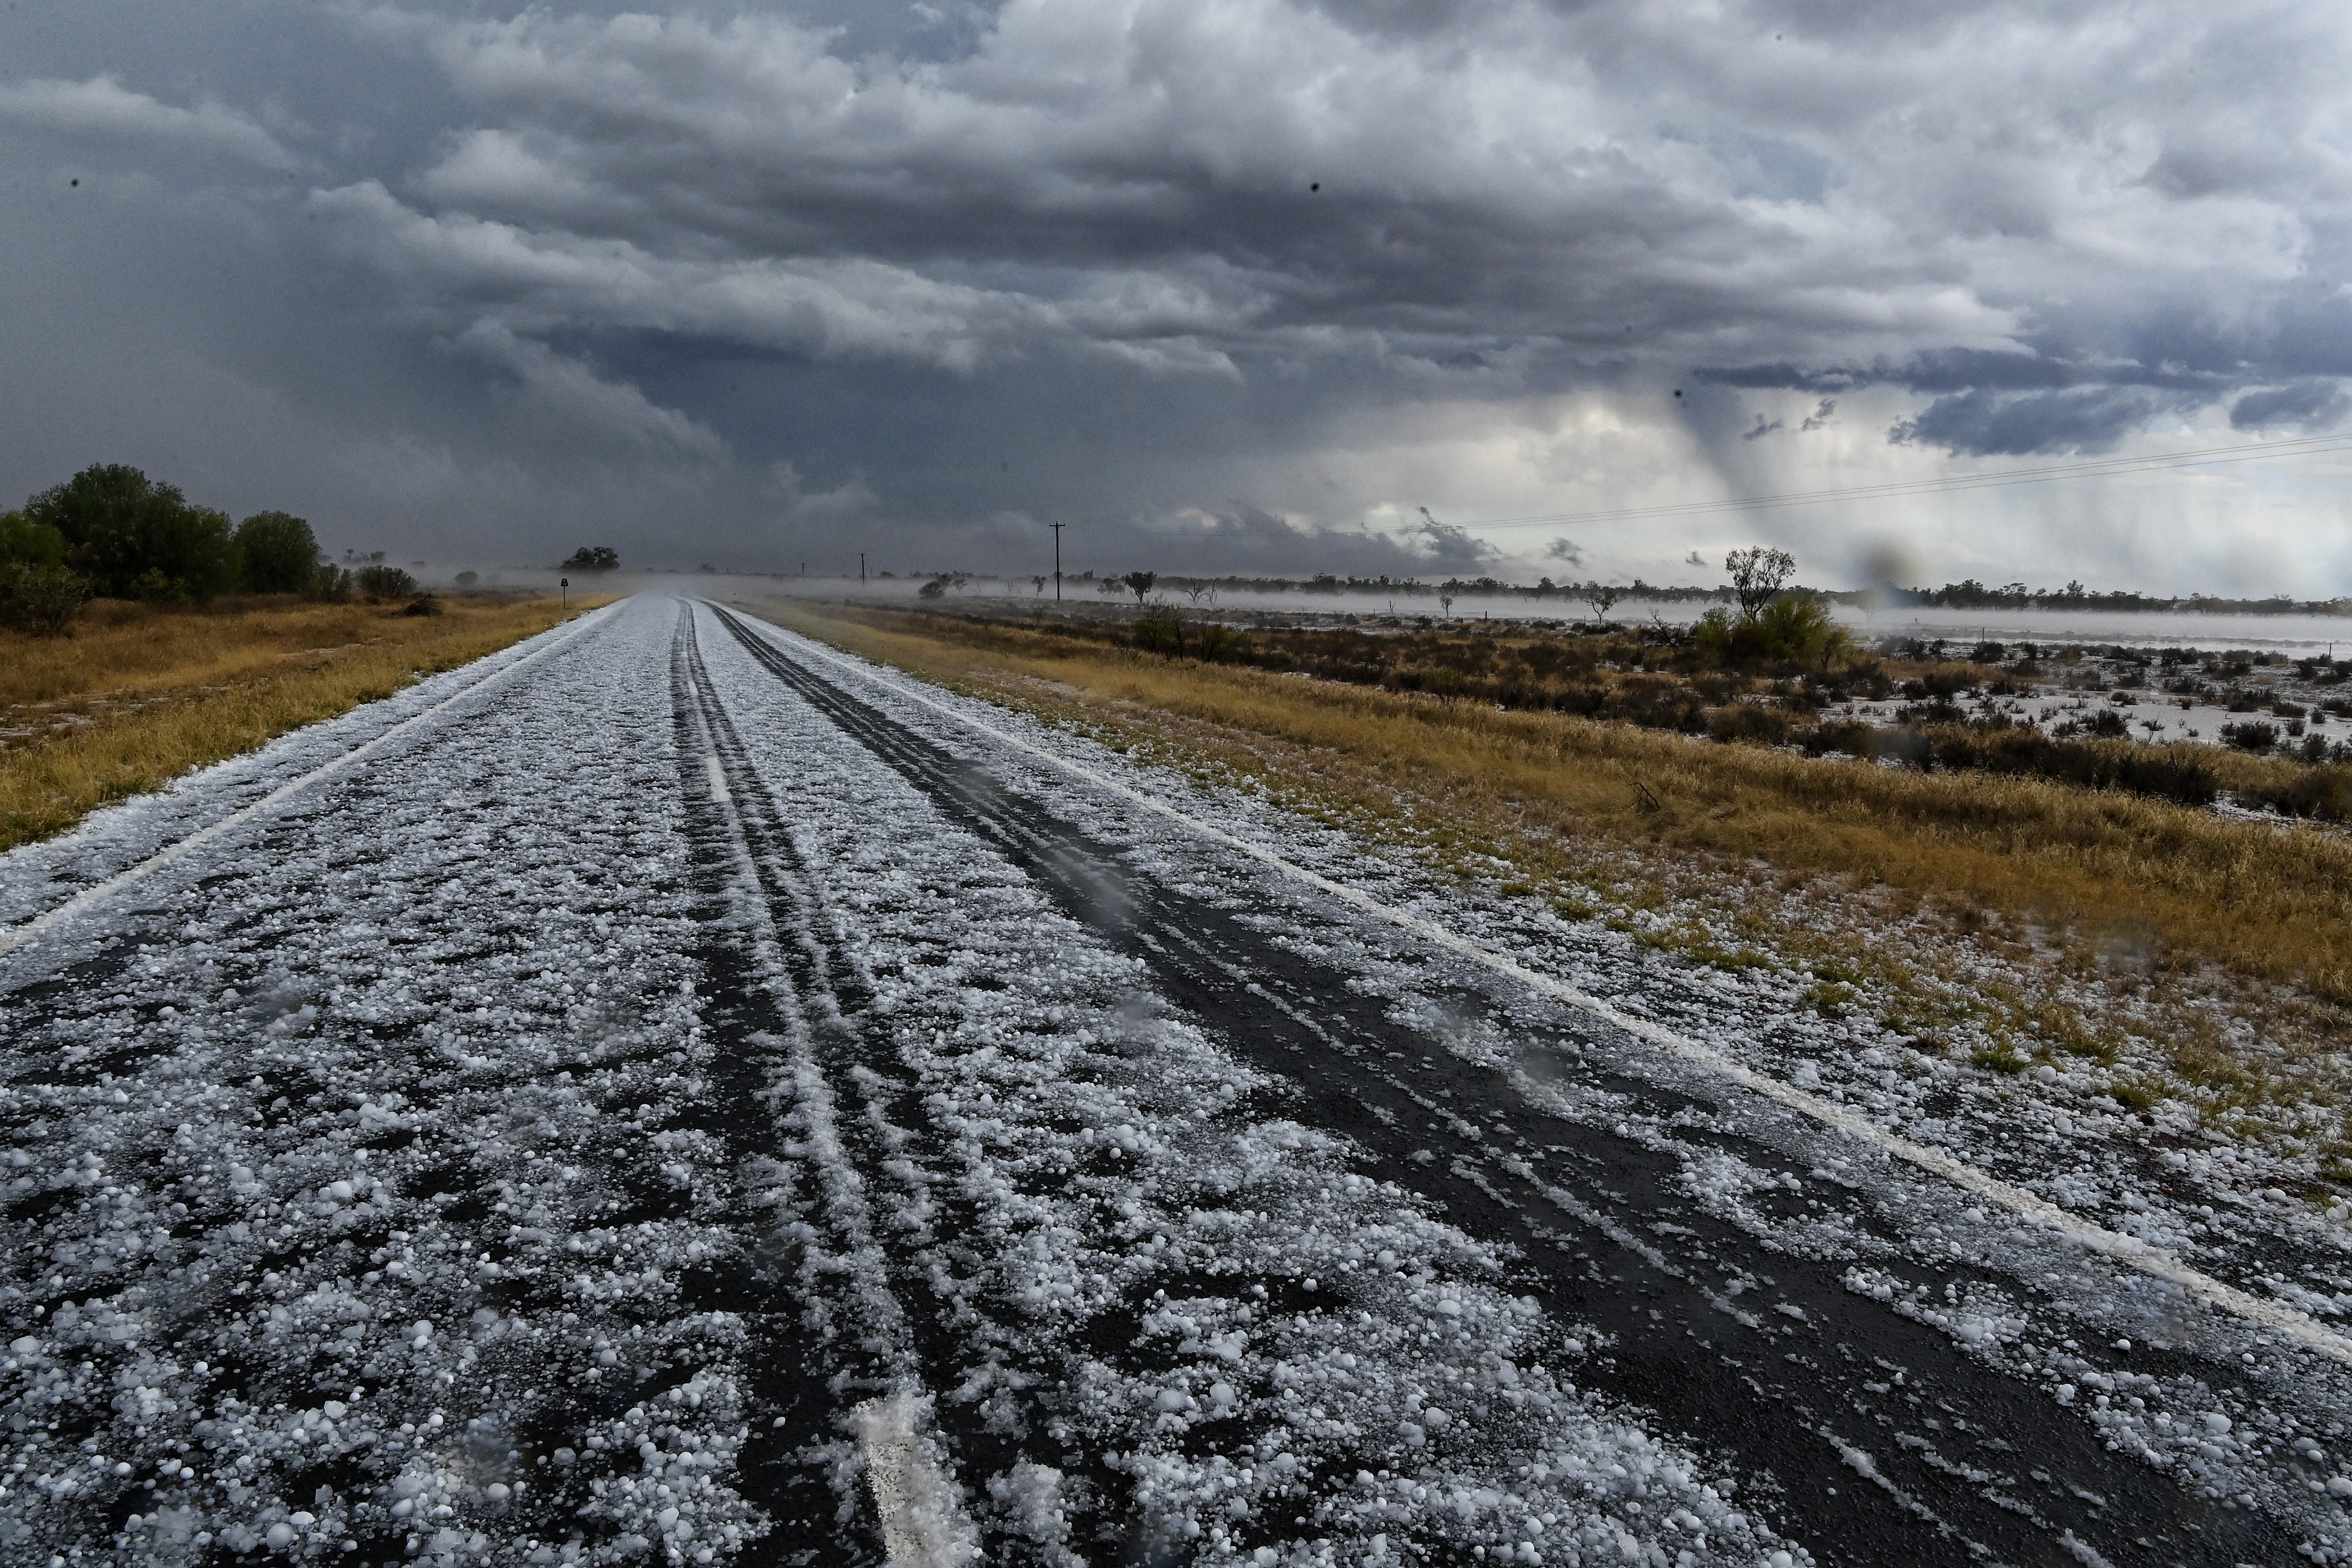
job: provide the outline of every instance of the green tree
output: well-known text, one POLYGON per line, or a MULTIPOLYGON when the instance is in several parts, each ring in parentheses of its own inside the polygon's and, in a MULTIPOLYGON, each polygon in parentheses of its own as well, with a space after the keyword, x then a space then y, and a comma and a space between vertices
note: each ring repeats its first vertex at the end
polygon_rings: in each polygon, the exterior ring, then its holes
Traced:
POLYGON ((237 526, 233 539, 242 587, 252 593, 300 593, 313 590, 319 574, 319 552, 315 535, 307 521, 281 511, 265 511, 250 516, 237 526))
POLYGON ((618 569, 619 558, 614 550, 607 546, 582 546, 562 563, 562 569, 590 573, 600 573, 618 569))
POLYGON ((55 529, 65 542, 67 564, 87 578, 94 592, 116 597, 205 601, 232 585, 235 578, 231 528, 225 513, 190 504, 176 487, 154 480, 128 465, 93 465, 64 482, 29 499, 24 510, 30 522, 55 529))
POLYGON ((1786 583, 1795 567, 1794 558, 1788 551, 1758 546, 1731 552, 1727 558, 1727 571, 1730 574, 1744 620, 1753 622, 1786 583))
POLYGON ((1156 574, 1139 571, 1128 573, 1123 580, 1126 586, 1135 594, 1140 606, 1156 581, 1156 574))

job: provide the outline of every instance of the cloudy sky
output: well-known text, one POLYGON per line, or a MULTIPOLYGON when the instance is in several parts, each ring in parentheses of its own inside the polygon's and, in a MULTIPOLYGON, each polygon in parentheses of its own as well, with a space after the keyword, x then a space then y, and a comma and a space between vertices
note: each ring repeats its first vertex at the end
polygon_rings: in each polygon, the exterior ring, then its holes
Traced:
POLYGON ((278 505, 310 515, 331 545, 518 564, 608 542, 631 561, 768 569, 1032 569, 1065 521, 1070 569, 1473 572, 1715 582, 1727 546, 1785 543, 1808 580, 1843 586, 1885 558, 1911 575, 2312 595, 2352 593, 2351 455, 2320 445, 2271 458, 1740 510, 1633 510, 2333 436, 2352 414, 2352 8, 2309 5, 1491 0, 815 0, 760 7, 298 5, 289 0, 16 0, 0 14, 0 357, 9 371, 0 497, 10 501, 95 460, 131 461, 235 513, 278 505))

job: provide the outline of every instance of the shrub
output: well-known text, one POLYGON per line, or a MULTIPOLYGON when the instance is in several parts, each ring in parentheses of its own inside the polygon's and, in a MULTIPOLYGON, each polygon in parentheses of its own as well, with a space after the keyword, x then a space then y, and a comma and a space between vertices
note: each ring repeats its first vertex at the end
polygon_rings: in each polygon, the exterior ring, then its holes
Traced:
POLYGON ((0 564, 56 567, 65 564, 66 541, 57 528, 34 521, 20 511, 0 512, 0 564))
POLYGON ((1187 657, 1209 662, 1234 657, 1244 647, 1244 639, 1228 626, 1214 623, 1200 623, 1188 626, 1172 608, 1154 605, 1137 620, 1129 635, 1135 647, 1172 658, 1187 657))
POLYGON ((415 597, 400 612, 403 616, 418 617, 438 616, 444 613, 442 605, 436 597, 429 594, 422 594, 415 597))
POLYGON ((1722 606, 1708 610, 1693 629, 1693 645, 1705 656, 1722 665, 1748 665, 1772 660, 1824 668, 1832 661, 1850 658, 1855 649, 1851 635, 1836 624, 1827 605, 1817 599, 1785 596, 1771 600, 1752 616, 1739 617, 1722 606))
POLYGON ((587 573, 599 573, 616 570, 620 563, 617 552, 610 547, 601 546, 590 547, 583 546, 560 564, 562 569, 587 573))
POLYGON ((251 515, 237 526, 232 541, 243 588, 252 593, 300 593, 309 588, 317 572, 319 552, 314 534, 307 521, 282 511, 266 511, 251 515))
POLYGON ((2215 768, 2189 747, 2147 747, 2124 741, 2072 741, 2043 735, 2025 725, 1999 730, 1941 725, 1931 731, 1888 731, 1878 754, 1899 755, 1924 766, 2035 776, 2090 788, 2124 790, 2199 808, 2210 805, 2220 791, 2215 768))
POLYGON ((356 586, 353 574, 348 569, 330 563, 320 562, 309 591, 311 596, 324 602, 339 604, 350 602, 354 595, 356 586))
POLYGON ((2269 752, 2280 739, 2277 726, 2265 722, 2250 721, 2242 722, 2223 724, 2218 734, 2226 745, 2254 753, 2269 752))
POLYGON ((2266 783, 2243 791, 2240 796, 2244 805, 2267 807, 2293 816, 2340 822, 2352 820, 2352 767, 2334 765, 2314 768, 2285 783, 2266 783))
POLYGON ((359 593, 373 601, 413 596, 418 589, 415 580, 405 569, 378 563, 364 566, 355 574, 354 584, 359 593))
POLYGON ((1710 736, 1720 742, 1743 742, 1776 745, 1786 742, 1793 727, 1787 710, 1759 702, 1733 702, 1712 711, 1706 724, 1710 736))
POLYGON ((59 565, 8 562, 0 563, 0 626, 38 637, 64 636, 89 595, 84 579, 59 565))
POLYGON ((470 570, 458 572, 454 579, 456 585, 462 590, 469 590, 475 587, 479 581, 478 573, 470 570))
POLYGON ((1184 651, 1183 628, 1181 620, 1171 608, 1150 610, 1135 623, 1132 633, 1133 644, 1139 649, 1170 658, 1181 657, 1184 651))

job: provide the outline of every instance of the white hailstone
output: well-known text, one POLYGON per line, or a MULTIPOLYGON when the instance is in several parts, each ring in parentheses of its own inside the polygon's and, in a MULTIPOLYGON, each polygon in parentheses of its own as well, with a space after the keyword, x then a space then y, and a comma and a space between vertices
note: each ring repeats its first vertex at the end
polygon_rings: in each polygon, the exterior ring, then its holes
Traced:
POLYGON ((295 1538, 295 1531, 290 1525, 282 1521, 270 1525, 265 1535, 266 1543, 275 1550, 282 1550, 292 1542, 295 1538))
POLYGON ((1443 1431, 1451 1422, 1452 1418, 1449 1413, 1441 1407, 1428 1405, 1421 1413, 1423 1425, 1431 1432, 1443 1431))
POLYGON ((1229 1384, 1220 1381, 1212 1384, 1209 1392, 1212 1402, 1220 1406, 1230 1406, 1235 1402, 1236 1396, 1235 1391, 1229 1384))
POLYGON ((509 1488, 502 1483, 493 1482, 485 1487, 485 1494, 492 1502, 503 1502, 511 1495, 509 1488))
POLYGON ((2232 1429, 2232 1423, 2230 1417, 2218 1412, 2206 1412, 2201 1417, 2203 1425, 2210 1435, 2218 1436, 2227 1435, 2232 1429))

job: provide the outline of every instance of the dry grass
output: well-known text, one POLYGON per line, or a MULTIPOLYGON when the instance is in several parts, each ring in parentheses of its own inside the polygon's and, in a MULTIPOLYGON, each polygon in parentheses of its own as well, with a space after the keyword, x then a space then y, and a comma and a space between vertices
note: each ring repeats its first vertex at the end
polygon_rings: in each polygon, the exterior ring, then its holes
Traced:
POLYGON ((1570 912, 1630 911, 1695 895, 1721 912, 1706 929, 1641 926, 1644 941, 1725 968, 1766 961, 1821 976, 1813 999, 1827 1013, 1849 1001, 1857 962, 1895 1005, 1887 1023, 1934 1041, 1966 1011, 1954 1040, 1992 1038, 1996 1069, 2061 1055, 2112 1058, 2123 1030, 2173 1041, 2176 1079, 2236 1100, 2339 1092, 2329 1080, 2352 991, 2352 837, 2228 819, 2156 800, 2023 778, 1892 770, 1581 720, 1155 658, 1024 627, 771 601, 757 607, 779 622, 935 679, 1092 727, 1103 736, 1412 847, 1429 863, 1555 898, 1570 912), (2030 992, 1939 982, 1934 969, 1969 950, 2035 976, 2030 992), (2216 1039, 2207 1017, 2219 979, 2240 1017, 2256 1016, 2263 1062, 2216 1039), (1795 888, 1832 918, 1808 929, 1783 919, 1795 888), (1894 952, 1929 927, 1952 944, 1941 952, 1894 952), (2069 1000, 2088 991, 2115 999, 2086 1019, 2069 1000))
POLYGON ((0 631, 0 848, 54 836, 101 805, 155 788, 185 771, 249 751, 278 735, 389 695, 419 675, 455 668, 553 626, 566 614, 555 604, 486 597, 445 599, 443 615, 411 616, 387 606, 261 599, 201 612, 170 612, 111 602, 98 605, 68 639, 41 640, 0 631))

